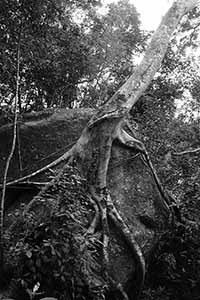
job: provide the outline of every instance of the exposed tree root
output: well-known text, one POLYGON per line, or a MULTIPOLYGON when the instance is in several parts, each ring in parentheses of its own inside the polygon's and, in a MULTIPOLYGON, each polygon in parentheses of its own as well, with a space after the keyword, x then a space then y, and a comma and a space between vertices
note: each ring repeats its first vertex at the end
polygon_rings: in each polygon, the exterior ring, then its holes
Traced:
MULTIPOLYGON (((104 138, 100 147, 100 157, 97 175, 97 189, 92 184, 90 187, 90 191, 93 198, 96 202, 99 208, 100 213, 101 217, 101 223, 103 234, 103 260, 104 274, 108 274, 106 270, 108 265, 109 259, 108 253, 109 231, 107 218, 110 217, 112 221, 121 233, 132 252, 137 265, 138 288, 137 295, 139 296, 141 288, 143 285, 145 273, 145 264, 143 256, 140 247, 132 236, 127 226, 114 206, 111 199, 110 194, 107 188, 107 173, 110 156, 111 151, 112 143, 116 136, 116 131, 118 131, 119 127, 117 127, 117 130, 110 129, 110 133, 109 137, 104 131, 103 136, 104 138)), ((124 299, 127 299, 127 296, 121 284, 122 283, 115 283, 115 286, 119 288, 124 299)))
POLYGON ((131 233, 128 227, 119 213, 115 207, 110 197, 110 195, 108 195, 108 200, 107 198, 108 204, 108 213, 111 219, 115 225, 121 232, 126 242, 130 248, 132 252, 137 265, 137 287, 136 296, 139 297, 142 288, 144 283, 145 273, 145 261, 141 250, 138 244, 131 233))
POLYGON ((121 283, 116 284, 116 282, 111 278, 108 279, 112 282, 112 283, 116 291, 120 291, 119 292, 121 296, 122 300, 129 300, 129 298, 122 285, 121 284, 121 283))
MULTIPOLYGON (((141 250, 127 226, 112 202, 109 192, 107 189, 107 174, 113 140, 117 137, 120 142, 126 147, 136 150, 141 154, 145 162, 150 169, 160 192, 162 196, 165 195, 155 170, 154 169, 144 146, 141 142, 131 136, 119 126, 114 130, 112 125, 109 130, 104 126, 101 142, 99 146, 98 158, 98 162, 95 181, 91 183, 89 182, 89 199, 95 211, 95 216, 88 229, 86 235, 94 234, 98 223, 101 222, 102 234, 102 255, 102 270, 104 279, 110 281, 115 288, 120 292, 122 299, 127 300, 128 296, 124 290, 122 284, 116 282, 112 279, 109 280, 107 269, 109 261, 108 247, 109 243, 109 234, 108 217, 113 222, 124 238, 125 241, 132 252, 136 263, 137 275, 137 296, 138 298, 144 282, 145 272, 145 261, 141 250), (109 131, 106 134, 105 130, 109 131)), ((17 180, 11 181, 8 185, 16 184, 33 177, 55 166, 64 161, 68 161, 69 164, 73 162, 78 157, 83 155, 84 148, 88 143, 91 137, 91 130, 86 130, 74 146, 62 156, 53 162, 39 170, 38 170, 31 174, 17 180)), ((169 208, 163 196, 164 200, 160 204, 165 212, 169 213, 169 208)), ((51 181, 50 183, 46 185, 42 191, 45 192, 52 183, 51 181)), ((32 202, 30 202, 26 209, 25 214, 31 206, 32 202)), ((91 170, 87 170, 89 174, 91 170)))
POLYGON ((120 293, 122 297, 122 300, 129 300, 128 296, 123 287, 120 283, 119 283, 116 288, 118 290, 119 290, 120 293))
POLYGON ((153 177, 161 197, 157 199, 158 203, 157 203, 163 212, 169 219, 169 223, 173 223, 175 221, 174 217, 176 217, 176 220, 181 223, 184 221, 176 202, 175 198, 166 191, 165 190, 162 184, 152 163, 148 153, 143 143, 140 141, 131 136, 126 132, 122 129, 120 128, 118 132, 118 139, 121 143, 123 145, 134 150, 138 150, 141 156, 143 163, 147 166, 151 173, 153 177))
MULTIPOLYGON (((108 218, 112 221, 124 238, 125 241, 132 253, 136 263, 137 277, 137 289, 136 293, 138 298, 144 282, 145 272, 145 261, 141 250, 125 222, 115 207, 110 196, 110 194, 107 188, 107 176, 108 166, 110 159, 113 140, 117 138, 123 146, 130 148, 139 153, 150 170, 156 183, 158 189, 162 197, 159 204, 165 214, 169 215, 170 209, 167 201, 168 199, 164 191, 146 150, 142 143, 130 135, 117 124, 107 122, 109 126, 104 125, 98 129, 98 133, 101 133, 99 140, 96 140, 96 129, 85 129, 83 133, 75 145, 67 152, 62 156, 53 162, 39 170, 31 174, 7 184, 10 185, 24 181, 49 169, 66 160, 70 164, 80 159, 82 164, 85 160, 90 162, 90 158, 95 154, 96 165, 94 166, 90 165, 88 169, 84 171, 89 185, 89 193, 88 198, 94 209, 95 215, 85 235, 90 235, 94 234, 98 223, 101 222, 102 234, 102 272, 104 280, 110 282, 120 293, 123 300, 128 300, 128 297, 121 283, 116 282, 113 278, 109 278, 108 270, 109 256, 108 250, 109 240, 109 233, 108 218), (95 178, 90 179, 90 173, 95 174, 95 178), (99 149, 96 154, 95 149, 99 149), (96 168, 96 172, 91 168, 96 168)), ((48 190, 49 186, 53 184, 54 180, 53 180, 42 189, 42 193, 48 190)), ((32 200, 24 211, 25 215, 32 205, 32 200)), ((58 175, 54 178, 56 179, 58 175)))
POLYGON ((86 233, 86 235, 91 235, 95 233, 95 230, 99 221, 100 215, 98 205, 92 198, 91 195, 88 195, 88 198, 91 204, 95 211, 95 215, 92 222, 91 223, 86 233))
MULTIPOLYGON (((112 202, 109 192, 107 190, 106 194, 107 212, 108 216, 122 234, 127 244, 130 248, 132 252, 137 265, 137 271, 138 283, 137 288, 138 288, 137 292, 137 296, 139 296, 142 287, 144 282, 145 272, 145 263, 143 255, 141 250, 139 246, 133 237, 128 227, 125 223, 117 210, 112 202)), ((118 290, 119 289, 124 299, 128 299, 126 294, 122 287, 121 283, 115 283, 115 285, 113 281, 112 282, 118 290)), ((94 189, 94 187, 91 187, 90 190, 92 195, 94 199, 96 199, 97 203, 101 203, 101 197, 97 195, 94 189)), ((104 253, 104 255, 109 255, 105 252, 108 249, 104 249, 104 253)), ((109 259, 108 257, 107 262, 108 264, 109 259)))
MULTIPOLYGON (((107 208, 107 213, 106 211, 107 217, 109 217, 110 218, 117 228, 122 234, 127 244, 130 248, 132 252, 137 265, 137 271, 138 283, 137 288, 138 288, 137 292, 137 296, 139 296, 142 287, 144 282, 145 272, 145 263, 142 252, 139 246, 133 237, 130 231, 112 202, 109 192, 106 190, 104 194, 106 198, 107 208)), ((107 266, 109 261, 108 252, 108 238, 109 240, 108 232, 106 232, 107 242, 107 244, 103 243, 103 247, 104 263, 106 263, 103 268, 107 268, 107 266)), ((118 291, 119 290, 124 300, 128 300, 128 297, 121 284, 122 283, 117 283, 112 279, 112 283, 115 287, 118 291)), ((99 204, 101 203, 102 199, 95 191, 94 187, 92 185, 90 188, 91 193, 93 197, 96 201, 98 203, 99 209, 101 209, 99 204)), ((108 279, 108 274, 106 274, 106 275, 108 279)), ((105 232, 102 233, 105 235, 105 232)))
POLYGON ((166 215, 170 215, 169 201, 168 197, 162 186, 162 185, 153 166, 147 151, 143 143, 140 141, 131 136, 126 132, 122 129, 120 129, 118 133, 118 139, 121 143, 123 145, 134 150, 138 150, 145 164, 146 165, 147 165, 150 170, 153 177, 157 186, 159 192, 161 196, 160 200, 158 204, 166 215))
POLYGON ((107 216, 107 207, 106 194, 104 190, 101 190, 100 192, 100 196, 97 196, 97 195, 94 190, 94 188, 95 187, 91 186, 90 189, 91 194, 93 198, 96 202, 98 206, 100 214, 102 230, 103 240, 103 273, 106 280, 107 280, 108 276, 107 271, 107 266, 109 261, 108 252, 109 234, 109 230, 107 216))

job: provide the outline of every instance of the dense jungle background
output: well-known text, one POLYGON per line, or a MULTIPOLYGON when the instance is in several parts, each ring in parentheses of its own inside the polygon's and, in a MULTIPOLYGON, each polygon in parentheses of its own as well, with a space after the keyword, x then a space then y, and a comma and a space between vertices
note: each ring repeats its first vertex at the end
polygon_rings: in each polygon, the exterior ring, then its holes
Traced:
MULTIPOLYGON (((77 109, 95 110, 105 103, 133 72, 146 48, 153 33, 141 29, 140 17, 134 5, 125 0, 110 4, 106 12, 100 14, 101 1, 93 0, 1 0, 0 23, 0 130, 13 123, 16 116, 19 123, 26 116, 40 116, 63 109, 70 114, 77 109)), ((131 111, 130 122, 139 134, 147 149, 163 185, 176 200, 176 204, 186 222, 184 224, 176 222, 175 226, 166 230, 160 235, 155 248, 148 261, 148 268, 144 288, 141 295, 141 300, 200 300, 200 294, 200 135, 200 61, 199 42, 200 10, 194 9, 183 18, 172 39, 161 67, 151 84, 131 111)), ((26 244, 18 244, 9 258, 15 260, 22 246, 26 259, 32 261, 27 272, 27 278, 19 278, 27 288, 32 280, 36 292, 32 291, 27 299, 41 299, 42 295, 37 295, 37 285, 42 262, 37 259, 40 255, 48 261, 50 248, 55 260, 53 278, 61 282, 57 292, 59 299, 87 299, 82 290, 73 292, 73 283, 69 284, 68 298, 63 296, 65 278, 70 275, 63 273, 64 258, 67 254, 69 263, 71 252, 63 247, 60 239, 58 248, 57 246, 58 233, 53 231, 52 221, 59 227, 58 220, 49 220, 48 230, 53 232, 54 239, 47 242, 42 249, 32 244, 32 249, 26 248, 26 244)), ((17 174, 22 177, 27 173, 27 159, 20 143, 20 132, 17 131, 15 151, 19 158, 17 174)), ((9 282, 9 270, 4 278, 0 280, 0 287, 4 289, 9 282)), ((33 161, 40 161, 39 154, 33 151, 33 161)), ((21 212, 9 213, 12 220, 18 217, 21 212)), ((6 250, 11 242, 8 235, 5 239, 6 250)), ((2 150, 7 137, 0 141, 2 150)), ((62 152, 62 144, 56 152, 62 152)), ((17 171, 10 169, 10 174, 17 171)), ((80 122, 83 118, 80 112, 80 122)))

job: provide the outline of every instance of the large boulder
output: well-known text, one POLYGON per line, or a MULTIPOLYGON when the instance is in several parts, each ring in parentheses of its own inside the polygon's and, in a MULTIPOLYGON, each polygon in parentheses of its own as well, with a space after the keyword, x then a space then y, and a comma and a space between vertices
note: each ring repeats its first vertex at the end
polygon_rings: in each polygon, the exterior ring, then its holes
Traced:
MULTIPOLYGON (((146 260, 150 254, 155 244, 156 237, 166 221, 161 209, 158 204, 160 195, 148 168, 136 151, 126 150, 116 142, 113 146, 111 159, 108 174, 108 186, 111 193, 111 197, 119 212, 130 229, 131 233, 141 248, 146 260)), ((72 110, 68 109, 29 114, 20 119, 18 126, 18 142, 10 168, 8 177, 10 181, 30 173, 46 165, 68 150, 76 141, 84 127, 95 111, 91 109, 82 109, 72 110)), ((37 219, 34 224, 35 228, 51 218, 53 212, 59 214, 65 210, 80 224, 79 229, 76 224, 70 228, 71 232, 75 232, 77 237, 83 237, 85 233, 81 228, 87 228, 94 217, 94 211, 88 197, 84 191, 85 181, 76 169, 66 168, 54 183, 54 188, 45 188, 29 205, 29 210, 37 219), (73 178, 75 178, 74 188, 72 186, 73 178)), ((135 260, 129 248, 115 226, 110 223, 109 272, 116 282, 121 282, 131 295, 133 288, 133 277, 137 278, 135 260)), ((27 230, 28 234, 30 229, 25 220, 12 220, 15 211, 19 211, 21 203, 28 203, 39 191, 30 185, 28 191, 26 186, 13 185, 8 188, 6 201, 7 205, 6 223, 9 228, 9 233, 14 239, 9 247, 15 247, 21 230, 27 230), (18 226, 12 226, 11 222, 17 222, 18 226)), ((12 141, 12 124, 5 124, 0 129, 1 146, 0 151, 0 177, 3 178, 4 167, 12 141)), ((62 169, 63 164, 34 177, 32 180, 36 182, 47 182, 62 169)), ((82 277, 86 276, 83 271, 83 263, 73 267, 80 284, 82 277)), ((99 273, 94 279, 93 286, 98 285, 99 273)), ((72 248, 82 245, 82 239, 76 239, 77 244, 72 248)), ((70 215, 66 214, 68 224, 70 221, 70 215)), ((55 226, 61 226, 60 222, 55 221, 55 226)), ((77 256, 81 258, 80 252, 75 251, 77 256)))

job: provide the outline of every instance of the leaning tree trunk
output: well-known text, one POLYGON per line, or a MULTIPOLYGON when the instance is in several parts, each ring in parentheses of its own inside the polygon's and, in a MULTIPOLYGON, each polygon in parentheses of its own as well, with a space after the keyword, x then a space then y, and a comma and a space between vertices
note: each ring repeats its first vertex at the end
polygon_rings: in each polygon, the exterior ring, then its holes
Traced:
MULTIPOLYGON (((162 199, 159 204, 163 212, 166 216, 170 216, 169 200, 162 187, 143 144, 124 130, 124 123, 127 115, 130 110, 135 104, 146 89, 160 67, 162 61, 167 49, 171 36, 182 16, 197 5, 197 0, 179 0, 174 3, 165 16, 153 37, 141 63, 130 77, 125 83, 106 104, 101 107, 88 123, 75 145, 59 159, 54 162, 47 167, 53 166, 64 160, 70 165, 75 166, 87 181, 87 186, 89 197, 95 209, 95 213, 94 218, 88 229, 89 234, 94 233, 98 224, 101 223, 102 233, 102 272, 105 282, 111 282, 119 291, 124 299, 129 299, 123 287, 119 282, 115 282, 108 273, 107 267, 109 262, 108 246, 109 242, 109 220, 111 220, 123 235, 133 254, 137 267, 138 287, 137 296, 138 296, 144 281, 145 269, 145 263, 142 252, 140 248, 130 233, 128 228, 117 210, 113 204, 107 185, 107 174, 113 142, 116 140, 126 148, 132 149, 138 151, 142 156, 151 171, 161 195, 162 199)), ((55 184, 55 180, 48 185, 42 193, 49 190, 55 184)), ((28 207, 28 210, 34 209, 34 199, 28 207)))
POLYGON ((113 141, 117 140, 126 147, 135 149, 141 153, 152 172, 164 201, 160 204, 166 214, 169 213, 168 199, 163 190, 143 144, 130 135, 123 129, 123 125, 126 115, 135 104, 149 85, 155 74, 160 67, 168 46, 171 37, 182 16, 197 5, 197 0, 187 1, 179 0, 174 3, 165 16, 153 37, 142 61, 131 76, 106 104, 102 106, 95 116, 91 119, 73 148, 66 154, 70 163, 75 160, 84 175, 87 179, 90 193, 99 208, 101 217, 101 222, 103 234, 103 269, 105 277, 107 277, 108 253, 108 218, 111 218, 123 233, 129 243, 132 247, 136 261, 138 264, 138 275, 140 283, 139 290, 142 285, 144 280, 145 264, 141 251, 136 242, 132 239, 128 229, 113 205, 107 186, 107 174, 113 141))

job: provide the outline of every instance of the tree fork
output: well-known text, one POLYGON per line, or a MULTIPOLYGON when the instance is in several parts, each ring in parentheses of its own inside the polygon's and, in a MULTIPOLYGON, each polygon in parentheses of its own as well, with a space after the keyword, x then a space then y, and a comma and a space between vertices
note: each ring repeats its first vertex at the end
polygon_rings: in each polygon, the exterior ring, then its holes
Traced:
MULTIPOLYGON (((109 217, 122 234, 126 242, 130 248, 134 258, 136 262, 138 273, 138 296, 144 281, 145 269, 145 264, 143 256, 141 250, 139 246, 132 236, 128 228, 114 206, 111 199, 110 194, 107 188, 107 176, 108 166, 110 159, 110 155, 113 141, 115 140, 121 127, 124 123, 117 120, 106 120, 98 125, 88 129, 90 133, 90 137, 94 137, 94 144, 96 144, 96 136, 100 137, 97 141, 97 143, 100 139, 99 152, 99 158, 95 157, 98 162, 97 169, 97 175, 95 179, 90 186, 90 192, 93 198, 98 205, 101 216, 101 222, 103 233, 103 265, 104 271, 107 277, 107 271, 106 271, 109 259, 108 254, 108 244, 109 238, 108 233, 108 225, 107 218, 109 217)), ((126 294, 120 282, 114 285, 121 287, 121 291, 126 300, 126 294)), ((89 142, 93 144, 93 140, 89 142)), ((92 150, 96 149, 92 146, 92 150)), ((89 171, 90 174, 90 168, 89 171)))
MULTIPOLYGON (((119 121, 123 119, 126 115, 139 99, 150 83, 160 67, 172 35, 183 15, 184 15, 198 5, 199 0, 176 0, 163 18, 158 28, 153 36, 142 61, 129 78, 115 94, 111 98, 108 102, 101 107, 88 123, 87 128, 90 128, 105 119, 115 119, 119 121)), ((67 152, 56 160, 43 168, 35 172, 20 179, 10 182, 9 184, 17 183, 21 181, 26 180, 50 168, 55 166, 61 162, 66 160, 68 156, 67 152)))
POLYGON ((151 41, 146 51, 143 59, 141 62, 136 68, 133 73, 128 79, 110 99, 100 108, 95 116, 89 121, 88 126, 91 127, 96 123, 100 122, 104 119, 120 119, 125 117, 128 112, 129 112, 139 99, 147 88, 152 80, 155 74, 159 69, 166 52, 171 37, 173 33, 180 21, 183 16, 188 12, 197 6, 200 0, 176 0, 163 18, 158 28, 152 37, 151 41))

